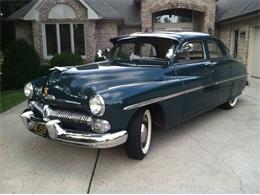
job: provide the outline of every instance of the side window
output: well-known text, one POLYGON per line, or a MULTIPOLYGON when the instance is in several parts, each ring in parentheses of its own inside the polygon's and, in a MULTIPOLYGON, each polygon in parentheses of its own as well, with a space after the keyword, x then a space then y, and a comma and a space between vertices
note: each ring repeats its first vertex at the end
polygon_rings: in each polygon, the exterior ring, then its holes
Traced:
POLYGON ((220 48, 217 42, 215 41, 209 41, 208 44, 209 57, 212 59, 215 59, 225 57, 225 55, 221 49, 220 48))
POLYGON ((119 59, 124 60, 128 61, 129 60, 131 55, 134 53, 135 45, 134 43, 128 43, 120 45, 116 48, 115 55, 116 58, 121 58, 119 59))
POLYGON ((151 44, 142 44, 140 50, 140 56, 143 57, 157 57, 157 55, 155 47, 151 44))
POLYGON ((178 62, 181 63, 190 61, 199 60, 205 59, 205 54, 204 50, 203 43, 202 41, 194 41, 190 42, 187 42, 183 44, 181 51, 178 56, 178 62))

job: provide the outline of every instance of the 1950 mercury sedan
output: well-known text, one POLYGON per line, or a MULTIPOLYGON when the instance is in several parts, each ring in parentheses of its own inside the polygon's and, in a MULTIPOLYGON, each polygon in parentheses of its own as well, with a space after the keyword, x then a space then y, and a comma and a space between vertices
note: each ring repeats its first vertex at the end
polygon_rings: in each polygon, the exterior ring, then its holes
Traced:
POLYGON ((44 137, 64 143, 70 143, 95 148, 110 148, 125 143, 126 153, 130 158, 141 159, 148 153, 151 141, 152 127, 156 125, 163 128, 169 128, 193 116, 218 106, 226 109, 230 109, 236 106, 238 98, 247 83, 247 75, 245 66, 229 56, 226 46, 219 40, 209 35, 201 33, 178 33, 162 32, 160 33, 137 33, 110 39, 114 46, 111 51, 109 57, 104 61, 96 63, 73 67, 55 67, 49 75, 35 80, 25 85, 24 92, 28 99, 28 107, 21 115, 24 124, 32 132, 44 137))

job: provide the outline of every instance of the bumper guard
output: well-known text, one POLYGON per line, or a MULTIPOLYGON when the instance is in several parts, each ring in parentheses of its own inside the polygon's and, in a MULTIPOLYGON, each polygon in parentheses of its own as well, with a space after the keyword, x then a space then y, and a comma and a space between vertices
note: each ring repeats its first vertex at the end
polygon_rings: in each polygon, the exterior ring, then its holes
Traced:
POLYGON ((31 111, 24 111, 21 115, 21 117, 26 128, 35 134, 34 129, 35 125, 40 125, 45 126, 47 130, 49 135, 48 137, 49 139, 65 143, 74 144, 83 146, 91 148, 108 148, 120 145, 126 142, 127 140, 128 135, 126 130, 124 130, 114 133, 99 134, 95 133, 73 133, 73 130, 66 130, 64 129, 59 125, 60 121, 58 120, 51 120, 47 122, 43 122, 36 118, 35 117, 33 112, 31 111))

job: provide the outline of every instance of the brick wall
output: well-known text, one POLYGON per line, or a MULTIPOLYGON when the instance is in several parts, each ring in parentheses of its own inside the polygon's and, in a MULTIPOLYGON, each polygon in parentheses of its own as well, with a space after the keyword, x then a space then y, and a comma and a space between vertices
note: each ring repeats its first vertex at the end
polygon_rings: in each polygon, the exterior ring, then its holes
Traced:
POLYGON ((108 21, 100 21, 102 22, 97 22, 96 30, 97 32, 97 49, 105 49, 110 48, 112 47, 112 43, 109 40, 114 37, 118 36, 118 26, 116 22, 108 21))
POLYGON ((43 50, 43 44, 42 31, 42 27, 40 22, 38 22, 34 21, 33 23, 32 21, 32 27, 33 41, 34 47, 39 55, 42 61, 44 59, 43 50))
POLYGON ((126 35, 138 32, 142 31, 141 30, 141 26, 123 26, 119 28, 119 35, 126 35))
POLYGON ((111 38, 121 35, 126 35, 141 31, 141 27, 139 26, 124 26, 124 25, 119 27, 118 25, 119 24, 114 21, 101 21, 96 23, 96 35, 97 49, 101 49, 103 50, 109 48, 111 48, 113 45, 110 41, 111 38))
POLYGON ((248 58, 249 45, 250 33, 250 29, 253 28, 254 24, 258 22, 259 22, 259 17, 254 17, 252 18, 241 18, 223 23, 216 26, 216 36, 222 40, 229 49, 230 49, 231 45, 231 35, 233 31, 239 31, 238 44, 238 48, 237 59, 242 62, 242 63, 247 64, 248 58))
MULTIPOLYGON (((44 0, 39 9, 39 21, 33 21, 31 27, 31 32, 33 39, 32 41, 37 51, 42 59, 44 58, 43 51, 43 37, 44 37, 42 28, 44 23, 75 23, 85 23, 85 40, 86 50, 85 55, 87 63, 93 61, 95 57, 97 49, 105 49, 111 47, 112 45, 109 40, 112 37, 120 35, 129 34, 143 30, 153 30, 153 14, 160 11, 171 9, 183 8, 197 11, 198 15, 193 17, 197 20, 196 26, 199 27, 196 29, 206 33, 210 27, 214 33, 215 21, 215 0, 143 0, 141 10, 141 26, 126 26, 113 20, 109 21, 105 20, 88 20, 88 11, 79 1, 71 0, 44 0), (66 3, 74 9, 76 13, 76 19, 49 19, 49 12, 53 7, 59 3, 66 3)), ((27 32, 20 33, 25 35, 29 33, 27 26, 25 27, 17 25, 17 33, 23 29, 27 32)), ((221 34, 225 33, 225 28, 221 34)))
POLYGON ((33 41, 32 28, 32 24, 30 22, 18 21, 15 23, 15 27, 16 39, 22 39, 26 40, 29 44, 33 45, 33 41))
POLYGON ((177 9, 179 8, 192 10, 200 12, 204 15, 202 23, 203 23, 200 31, 208 33, 208 29, 211 28, 214 33, 215 21, 215 15, 216 5, 215 0, 143 0, 142 4, 141 15, 142 30, 149 30, 149 31, 153 30, 153 15, 154 13, 166 10, 177 9))

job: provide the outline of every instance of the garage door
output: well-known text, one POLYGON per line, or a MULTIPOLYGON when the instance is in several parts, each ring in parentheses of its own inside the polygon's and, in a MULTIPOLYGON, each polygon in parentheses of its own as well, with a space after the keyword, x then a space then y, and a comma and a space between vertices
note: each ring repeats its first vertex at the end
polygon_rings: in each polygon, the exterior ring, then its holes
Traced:
POLYGON ((252 72, 252 76, 260 78, 260 27, 256 27, 258 28, 255 28, 254 44, 253 55, 253 63, 252 72))

